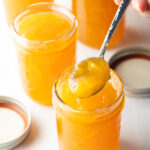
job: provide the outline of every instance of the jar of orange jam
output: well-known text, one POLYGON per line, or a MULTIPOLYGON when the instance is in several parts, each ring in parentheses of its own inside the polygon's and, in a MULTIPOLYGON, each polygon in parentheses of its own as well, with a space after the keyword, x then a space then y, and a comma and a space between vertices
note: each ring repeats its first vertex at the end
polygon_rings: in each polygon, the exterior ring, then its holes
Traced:
POLYGON ((120 78, 112 69, 110 73, 110 78, 107 82, 103 89, 93 96, 86 98, 80 98, 76 96, 72 93, 69 85, 68 80, 73 69, 67 69, 67 70, 59 76, 54 85, 53 90, 53 104, 56 111, 57 125, 58 136, 59 142, 59 150, 118 150, 119 148, 120 125, 121 117, 121 113, 124 106, 124 91, 123 84, 120 78))
POLYGON ((19 64, 21 77, 24 89, 29 96, 38 103, 46 105, 51 105, 52 87, 55 80, 59 73, 63 71, 66 68, 70 66, 75 64, 76 49, 77 29, 77 21, 73 14, 67 9, 63 7, 56 4, 50 3, 39 3, 31 5, 27 8, 19 15, 15 19, 12 25, 12 31, 16 47, 17 48, 19 64))
MULTIPOLYGON (((72 0, 72 6, 73 12, 77 18, 78 19, 79 27, 79 40, 83 43, 91 47, 96 48, 100 48, 111 23, 117 10, 118 6, 115 5, 114 0, 72 0)), ((123 35, 124 31, 124 19, 123 19, 120 24, 118 28, 113 36, 109 45, 109 47, 111 47, 118 43, 121 39, 123 35)))
POLYGON ((35 3, 44 1, 42 2, 53 2, 53 0, 3 0, 3 2, 6 14, 7 20, 8 25, 10 26, 15 16, 23 9, 29 5, 35 3))

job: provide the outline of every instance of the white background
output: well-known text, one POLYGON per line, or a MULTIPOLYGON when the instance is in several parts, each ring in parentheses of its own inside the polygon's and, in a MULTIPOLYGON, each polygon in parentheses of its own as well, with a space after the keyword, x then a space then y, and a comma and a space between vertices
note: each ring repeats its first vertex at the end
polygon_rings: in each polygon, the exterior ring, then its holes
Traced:
MULTIPOLYGON (((24 92, 21 86, 20 80, 18 74, 18 68, 17 63, 16 52, 14 46, 12 42, 10 31, 5 22, 5 19, 2 4, 0 0, 0 95, 10 96, 16 98, 26 105, 27 105, 32 115, 31 131, 29 135, 25 141, 19 146, 14 150, 58 150, 57 138, 55 118, 55 114, 52 107, 47 107, 39 105, 34 102, 27 97, 24 92)), ((150 98, 133 98, 126 96, 126 102, 125 107, 123 113, 122 123, 121 136, 120 150, 150 150, 150 98)), ((106 59, 108 60, 112 54, 121 48, 131 46, 138 45, 150 48, 150 19, 143 18, 138 14, 129 9, 127 14, 126 27, 125 34, 123 39, 120 44, 111 50, 106 52, 106 59)), ((87 47, 78 42, 77 45, 77 55, 78 61, 87 57, 92 56, 97 56, 98 52, 87 47)), ((56 0, 60 3, 70 8, 71 4, 71 0, 56 0)))

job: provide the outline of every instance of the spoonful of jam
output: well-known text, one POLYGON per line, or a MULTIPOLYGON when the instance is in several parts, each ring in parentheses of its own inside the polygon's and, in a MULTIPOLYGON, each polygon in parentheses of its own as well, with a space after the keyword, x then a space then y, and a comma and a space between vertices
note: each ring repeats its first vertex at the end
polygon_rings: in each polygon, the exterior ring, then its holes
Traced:
POLYGON ((104 57, 105 51, 111 39, 123 16, 127 7, 129 4, 131 0, 122 0, 122 2, 119 7, 117 11, 110 27, 107 33, 101 48, 99 57, 92 57, 82 61, 74 67, 74 69, 69 79, 69 83, 72 93, 73 93, 79 97, 81 98, 85 98, 91 96, 95 94, 103 88, 108 80, 110 76, 110 69, 108 64, 104 59, 104 57))
POLYGON ((78 64, 75 67, 70 77, 69 81, 70 87, 72 92, 79 97, 83 98, 88 97, 96 93, 103 88, 105 84, 109 78, 110 74, 110 71, 108 63, 101 57, 93 57, 82 61, 78 64))

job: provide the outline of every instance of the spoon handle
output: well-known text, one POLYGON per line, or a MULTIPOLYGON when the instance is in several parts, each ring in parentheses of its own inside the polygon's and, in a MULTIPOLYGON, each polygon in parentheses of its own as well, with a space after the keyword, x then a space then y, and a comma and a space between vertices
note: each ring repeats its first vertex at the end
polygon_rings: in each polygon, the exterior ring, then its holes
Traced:
POLYGON ((128 6, 131 0, 122 0, 122 1, 117 11, 110 27, 107 33, 103 43, 100 50, 100 55, 98 56, 103 57, 104 57, 104 54, 107 47, 112 37, 120 22, 126 10, 126 9, 128 6))

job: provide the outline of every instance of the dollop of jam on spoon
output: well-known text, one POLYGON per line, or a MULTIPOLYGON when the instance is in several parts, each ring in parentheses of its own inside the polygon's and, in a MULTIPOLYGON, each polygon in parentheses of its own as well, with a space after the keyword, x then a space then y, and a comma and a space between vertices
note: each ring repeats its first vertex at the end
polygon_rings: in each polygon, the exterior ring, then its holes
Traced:
POLYGON ((69 79, 69 82, 71 90, 74 94, 81 98, 85 98, 93 95, 102 89, 107 81, 108 81, 110 74, 110 69, 108 63, 102 58, 104 57, 92 57, 82 61, 74 67, 74 69, 69 79))

